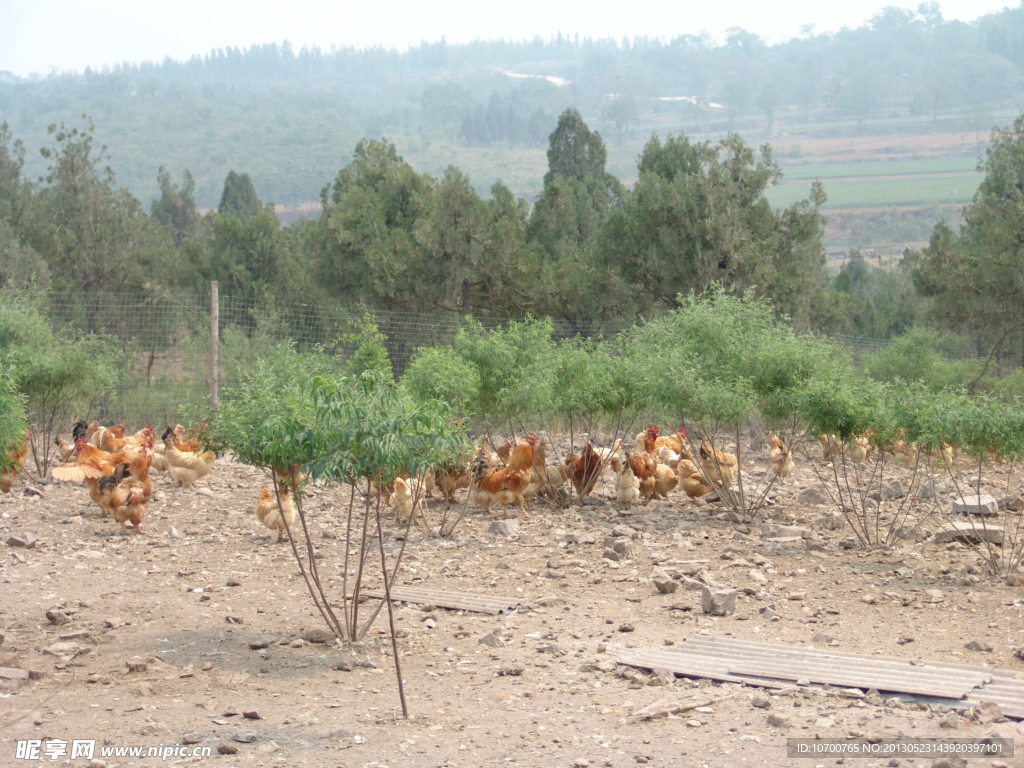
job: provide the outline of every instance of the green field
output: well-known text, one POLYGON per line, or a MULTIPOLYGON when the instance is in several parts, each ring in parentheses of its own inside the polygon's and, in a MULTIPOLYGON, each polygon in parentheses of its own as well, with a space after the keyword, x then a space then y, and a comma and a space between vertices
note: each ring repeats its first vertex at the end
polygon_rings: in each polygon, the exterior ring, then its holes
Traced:
POLYGON ((785 174, 781 183, 766 194, 774 206, 787 206, 807 196, 810 182, 817 177, 823 181, 828 198, 826 208, 858 208, 963 204, 969 203, 984 176, 976 171, 977 160, 968 156, 885 162, 853 162, 784 166, 785 174))

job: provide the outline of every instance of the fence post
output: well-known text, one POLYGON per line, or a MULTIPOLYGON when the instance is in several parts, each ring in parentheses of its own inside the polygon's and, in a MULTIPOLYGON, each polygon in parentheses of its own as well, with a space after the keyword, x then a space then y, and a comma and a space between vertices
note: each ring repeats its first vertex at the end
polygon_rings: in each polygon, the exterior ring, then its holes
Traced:
POLYGON ((210 369, 211 377, 210 400, 211 408, 216 409, 218 398, 218 355, 219 333, 219 296, 218 281, 212 281, 210 290, 211 306, 211 329, 210 352, 210 369))

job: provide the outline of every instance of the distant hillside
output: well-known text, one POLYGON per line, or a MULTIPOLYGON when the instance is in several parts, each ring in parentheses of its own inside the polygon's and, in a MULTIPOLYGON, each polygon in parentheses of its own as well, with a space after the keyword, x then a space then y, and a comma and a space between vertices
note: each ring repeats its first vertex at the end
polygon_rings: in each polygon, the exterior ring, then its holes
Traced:
MULTIPOLYGON (((27 172, 36 177, 46 170, 37 148, 47 143, 47 124, 79 124, 82 113, 92 116, 118 178, 146 203, 156 195, 158 168, 193 172, 199 206, 216 206, 227 171, 249 172, 261 197, 294 209, 313 199, 347 161, 360 137, 388 135, 418 170, 439 174, 452 162, 467 172, 483 194, 497 177, 530 200, 540 190, 548 135, 560 110, 575 105, 609 142, 609 171, 628 182, 635 174, 635 158, 649 133, 684 132, 713 140, 734 129, 754 144, 770 140, 794 184, 809 174, 807 163, 935 157, 955 158, 949 173, 966 173, 982 151, 989 127, 1020 110, 1024 69, 1024 9, 1011 9, 968 23, 943 21, 936 4, 924 3, 917 13, 888 7, 862 28, 806 36, 773 46, 737 27, 721 42, 693 36, 627 42, 566 38, 520 42, 484 41, 463 45, 425 44, 403 53, 381 50, 294 51, 286 44, 214 51, 206 57, 25 80, 0 76, 0 117, 29 148, 27 172), (846 152, 843 142, 887 136, 873 152, 846 152), (944 134, 939 153, 905 138, 944 134), (825 139, 836 146, 815 149, 825 139)), ((932 178, 913 186, 849 181, 841 192, 837 176, 833 206, 954 204, 969 199, 973 186, 942 184, 943 194, 930 193, 932 178)), ((916 176, 903 166, 900 176, 916 176)))

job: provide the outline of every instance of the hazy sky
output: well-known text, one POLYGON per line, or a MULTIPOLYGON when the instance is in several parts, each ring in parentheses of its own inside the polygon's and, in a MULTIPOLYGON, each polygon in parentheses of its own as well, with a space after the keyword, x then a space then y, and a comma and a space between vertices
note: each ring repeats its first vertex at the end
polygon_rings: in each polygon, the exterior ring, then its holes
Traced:
MULTIPOLYGON (((257 43, 290 41, 296 51, 306 44, 328 50, 332 45, 366 47, 378 45, 402 48, 427 40, 469 41, 474 39, 551 37, 558 33, 596 37, 650 36, 667 38, 706 31, 718 38, 725 29, 739 25, 774 42, 797 35, 802 24, 814 23, 819 31, 859 26, 885 5, 914 8, 918 4, 880 0, 849 0, 843 3, 797 0, 772 3, 761 0, 718 0, 712 3, 651 0, 638 4, 585 2, 581 0, 508 0, 490 3, 480 0, 409 0, 349 1, 297 0, 293 2, 249 0, 0 0, 0 69, 19 75, 101 67, 127 61, 185 59, 218 47, 245 47, 257 43)), ((946 19, 970 20, 1013 4, 1002 0, 947 0, 940 5, 946 19)))

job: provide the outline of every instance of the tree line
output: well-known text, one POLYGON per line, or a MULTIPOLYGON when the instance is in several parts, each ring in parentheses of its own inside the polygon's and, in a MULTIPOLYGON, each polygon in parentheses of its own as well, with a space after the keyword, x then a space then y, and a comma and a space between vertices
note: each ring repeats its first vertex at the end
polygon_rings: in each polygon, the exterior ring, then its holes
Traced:
POLYGON ((541 193, 532 207, 499 180, 482 199, 465 173, 450 165, 439 179, 416 171, 387 139, 360 140, 350 161, 320 193, 321 216, 281 227, 271 202, 261 201, 248 174, 229 172, 217 210, 200 214, 190 173, 159 173, 160 196, 147 207, 118 184, 88 118, 81 127, 51 126, 47 176, 34 183, 23 174, 25 148, 4 125, 0 134, 0 287, 34 287, 75 294, 131 293, 156 299, 177 292, 204 294, 215 279, 225 295, 381 310, 511 319, 551 317, 582 333, 654 317, 680 306, 683 297, 719 286, 730 294, 766 298, 799 329, 890 338, 923 323, 970 338, 974 354, 997 365, 1024 357, 1024 266, 1017 248, 1024 204, 1015 181, 1024 171, 1024 115, 1009 129, 994 131, 983 181, 959 234, 940 221, 927 248, 907 254, 891 269, 881 269, 856 256, 834 276, 827 269, 822 245, 824 186, 812 184, 809 197, 785 209, 773 209, 763 194, 782 175, 768 143, 755 150, 734 133, 717 142, 652 136, 638 158, 638 179, 631 190, 606 170, 607 151, 600 133, 590 128, 575 109, 563 111, 548 141, 548 169, 541 193))

